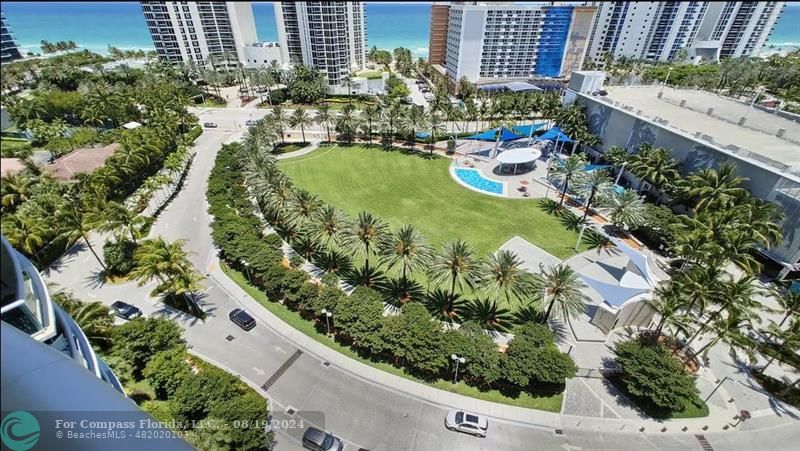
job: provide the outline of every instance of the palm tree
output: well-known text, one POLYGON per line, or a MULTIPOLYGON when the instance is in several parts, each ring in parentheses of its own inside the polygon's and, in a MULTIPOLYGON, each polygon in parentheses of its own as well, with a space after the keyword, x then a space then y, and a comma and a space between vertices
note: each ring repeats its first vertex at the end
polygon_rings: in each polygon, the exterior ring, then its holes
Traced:
POLYGON ((305 133, 305 127, 313 125, 314 122, 313 119, 303 107, 297 107, 293 112, 289 118, 289 125, 292 127, 300 127, 301 129, 302 138, 303 142, 306 142, 305 133))
POLYGON ((449 323, 458 321, 466 302, 456 293, 438 289, 428 293, 424 298, 423 302, 433 318, 443 322, 449 323))
POLYGON ((554 309, 557 317, 565 321, 578 316, 585 312, 587 297, 581 290, 584 285, 581 281, 577 272, 567 265, 560 264, 543 269, 541 280, 543 287, 543 294, 542 299, 543 305, 547 305, 542 321, 545 325, 554 309))
POLYGON ((464 320, 475 322, 485 330, 496 332, 507 332, 513 323, 513 317, 508 309, 498 307, 496 300, 492 301, 485 299, 474 299, 466 304, 464 308, 463 315, 464 320))
POLYGON ((113 232, 126 233, 130 234, 133 242, 138 245, 137 238, 141 238, 141 230, 145 223, 146 219, 129 210, 123 205, 119 203, 111 201, 104 205, 98 215, 92 215, 97 225, 97 229, 104 232, 113 232))
POLYGON ((108 347, 111 343, 111 330, 113 326, 114 320, 109 308, 99 301, 89 302, 83 302, 79 301, 69 294, 64 292, 57 292, 52 296, 54 301, 79 325, 81 329, 92 344, 102 347, 108 347))
POLYGON ((166 241, 160 237, 154 239, 142 241, 134 253, 135 268, 129 273, 131 278, 139 281, 140 287, 154 279, 158 279, 161 283, 161 289, 169 285, 177 276, 187 272, 192 272, 191 265, 188 259, 188 253, 182 248, 186 240, 177 240, 171 243, 166 241))
POLYGON ((327 132, 328 142, 331 143, 330 127, 335 121, 335 116, 328 103, 322 103, 317 106, 317 112, 314 118, 314 122, 321 125, 325 126, 327 132))
POLYGON ((610 218, 613 225, 619 229, 624 227, 634 228, 642 224, 644 211, 644 199, 632 190, 624 190, 621 192, 613 192, 606 200, 602 206, 610 208, 610 218))
POLYGON ((789 318, 795 316, 800 316, 800 292, 797 292, 789 290, 782 291, 778 290, 773 290, 773 297, 778 303, 780 308, 776 310, 780 312, 784 315, 781 321, 778 323, 778 327, 782 327, 789 318))
POLYGON ((440 253, 436 253, 432 259, 429 269, 429 278, 433 280, 436 284, 441 284, 449 282, 449 288, 451 293, 455 293, 457 289, 463 292, 465 288, 473 289, 480 265, 480 261, 475 255, 473 250, 468 243, 462 240, 456 240, 445 244, 440 253))
MULTIPOLYGON (((786 330, 781 327, 782 326, 771 321, 768 327, 762 330, 762 334, 766 335, 772 339, 782 348, 790 352, 793 352, 800 347, 800 319, 794 319, 786 330)), ((764 367, 759 369, 763 373, 770 365, 774 361, 776 357, 772 356, 764 367)), ((761 345, 763 348, 764 344, 761 345)))
POLYGON ((736 168, 734 164, 724 163, 717 168, 707 168, 691 174, 682 181, 679 186, 681 196, 685 199, 695 200, 694 209, 698 211, 708 208, 714 208, 723 209, 733 205, 735 201, 744 198, 748 192, 740 186, 748 179, 736 175, 736 168))
POLYGON ((282 107, 278 106, 273 106, 270 112, 269 118, 278 129, 280 137, 282 143, 285 143, 284 130, 285 126, 287 125, 289 120, 285 111, 282 107))
POLYGON ((686 300, 676 285, 670 282, 666 282, 657 287, 654 291, 654 297, 647 302, 660 316, 654 335, 657 340, 661 334, 664 326, 671 326, 675 327, 680 331, 686 331, 688 325, 689 317, 685 315, 686 309, 686 300))
POLYGON ((639 152, 628 157, 627 169, 641 179, 645 180, 654 187, 658 189, 665 190, 671 187, 680 177, 677 160, 673 157, 667 149, 661 148, 654 148, 652 145, 644 144, 639 147, 639 152))
POLYGON ((392 143, 396 129, 395 128, 399 119, 402 117, 402 108, 397 102, 391 101, 382 106, 383 120, 386 126, 384 129, 388 131, 389 140, 388 142, 390 146, 392 143))
POLYGON ((413 271, 421 265, 425 264, 429 261, 431 253, 431 249, 425 237, 411 225, 404 225, 395 233, 391 234, 381 243, 379 252, 388 264, 388 268, 392 268, 399 261, 402 265, 402 279, 406 281, 408 270, 413 271))
POLYGON ((550 171, 550 177, 552 181, 562 186, 561 199, 558 205, 563 205, 566 193, 569 188, 571 182, 578 180, 585 171, 586 161, 582 155, 571 155, 565 160, 557 160, 557 165, 550 171))
POLYGON ((371 145, 372 136, 373 128, 373 124, 379 119, 380 113, 377 107, 373 105, 367 105, 361 112, 360 117, 361 121, 366 127, 366 132, 369 145, 371 145))
POLYGON ((34 256, 39 248, 41 248, 49 232, 49 228, 42 218, 38 216, 28 215, 22 216, 18 214, 13 214, 3 218, 2 225, 3 233, 13 247, 23 252, 29 256, 34 256))
POLYGON ((92 230, 94 225, 88 217, 78 209, 74 202, 71 207, 67 207, 57 210, 55 214, 63 231, 61 235, 66 241, 70 245, 74 244, 77 240, 82 238, 90 251, 106 273, 108 270, 101 258, 97 254, 88 238, 88 234, 92 230))
POLYGON ((416 132, 425 126, 425 113, 421 106, 413 105, 405 110, 405 112, 400 119, 401 128, 409 134, 409 142, 413 144, 416 138, 416 132))
POLYGON ((490 256, 484 263, 480 271, 479 284, 482 288, 496 300, 500 299, 502 295, 506 302, 506 305, 510 305, 512 296, 518 299, 522 299, 529 292, 531 280, 529 274, 522 268, 522 262, 515 253, 507 250, 501 250, 490 256))
POLYGON ((358 127, 358 118, 354 107, 350 104, 349 104, 344 106, 344 107, 336 119, 336 127, 338 131, 346 136, 348 144, 351 144, 353 136, 358 127))
POLYGON ((34 186, 34 179, 22 173, 11 175, 7 175, 0 178, 0 192, 3 210, 8 211, 12 211, 18 206, 28 200, 31 195, 31 191, 34 186))
POLYGON ((692 355, 700 355, 707 351, 710 347, 721 341, 725 342, 733 349, 743 350, 750 354, 754 346, 753 340, 741 331, 745 329, 751 329, 754 321, 760 322, 758 315, 748 308, 736 308, 728 310, 727 315, 718 317, 710 323, 710 330, 713 334, 713 338, 707 343, 695 352, 692 355))
POLYGON ((617 167, 621 167, 628 159, 628 153, 626 149, 620 146, 610 146, 603 155, 603 159, 609 163, 617 167))
POLYGON ((578 192, 588 197, 586 202, 585 211, 581 221, 585 221, 596 195, 600 194, 602 198, 604 196, 611 191, 612 185, 612 181, 611 180, 604 170, 597 169, 587 173, 577 181, 578 185, 578 192))
POLYGON ((291 201, 290 206, 291 216, 293 220, 303 222, 310 221, 321 207, 322 203, 317 195, 303 189, 299 189, 295 193, 291 201))
POLYGON ((437 133, 444 132, 444 124, 441 115, 434 110, 431 110, 426 118, 427 126, 430 131, 431 135, 430 148, 430 152, 432 155, 437 136, 437 133))
POLYGON ((330 249, 320 255, 314 263, 319 267, 326 272, 336 274, 346 273, 352 269, 352 259, 345 253, 335 249, 330 249))
POLYGON ((340 244, 343 236, 349 226, 348 218, 341 210, 329 205, 322 205, 317 211, 313 221, 313 226, 315 230, 315 235, 318 240, 323 241, 325 245, 336 244, 340 244))
POLYGON ((355 221, 351 223, 346 235, 346 241, 355 251, 359 251, 363 253, 365 260, 365 271, 369 272, 369 258, 375 251, 375 249, 384 238, 388 228, 382 220, 368 212, 361 211, 358 215, 355 221))

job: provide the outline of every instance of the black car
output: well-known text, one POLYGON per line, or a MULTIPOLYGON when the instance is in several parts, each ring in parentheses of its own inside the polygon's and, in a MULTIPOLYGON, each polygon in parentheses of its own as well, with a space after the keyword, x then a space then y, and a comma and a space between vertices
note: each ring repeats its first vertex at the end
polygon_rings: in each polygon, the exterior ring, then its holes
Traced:
POLYGON ((309 427, 304 433, 302 441, 303 447, 315 451, 339 451, 343 449, 344 445, 342 440, 330 433, 311 427, 309 427))
POLYGON ((117 316, 126 320, 134 319, 142 315, 141 309, 122 301, 118 300, 111 304, 112 309, 117 316))
POLYGON ((243 330, 248 331, 254 328, 256 324, 255 319, 242 309, 236 308, 229 313, 229 317, 231 321, 243 329, 243 330))

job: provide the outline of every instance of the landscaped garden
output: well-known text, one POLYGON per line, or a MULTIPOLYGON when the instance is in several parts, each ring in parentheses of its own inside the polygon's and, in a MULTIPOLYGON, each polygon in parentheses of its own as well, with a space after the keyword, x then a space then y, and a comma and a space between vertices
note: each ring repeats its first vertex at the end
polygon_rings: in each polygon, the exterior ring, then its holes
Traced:
POLYGON ((451 159, 419 154, 408 154, 397 150, 389 151, 376 147, 340 146, 326 147, 305 156, 280 162, 279 167, 300 187, 319 195, 321 199, 353 215, 365 209, 381 217, 392 227, 411 223, 437 245, 456 238, 468 241, 481 255, 493 252, 513 236, 518 235, 556 256, 563 259, 573 255, 578 233, 567 229, 555 218, 544 212, 536 202, 495 198, 464 189, 451 178, 448 171, 451 159))

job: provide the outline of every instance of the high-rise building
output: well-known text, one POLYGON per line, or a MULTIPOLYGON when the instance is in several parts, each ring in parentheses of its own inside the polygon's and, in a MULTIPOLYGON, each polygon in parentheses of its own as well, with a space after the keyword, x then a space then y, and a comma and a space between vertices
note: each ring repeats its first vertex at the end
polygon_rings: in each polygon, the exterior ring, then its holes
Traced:
POLYGON ((592 6, 579 6, 578 1, 573 4, 555 5, 543 3, 537 4, 528 4, 476 2, 454 2, 449 6, 445 62, 447 75, 454 81, 463 77, 472 82, 503 79, 521 79, 539 77, 559 77, 581 67, 592 21, 596 8, 592 6))
MULTIPOLYGON (((173 434, 164 434, 168 429, 139 408, 132 400, 126 397, 119 381, 103 360, 96 354, 85 334, 72 317, 51 300, 48 288, 34 265, 24 256, 11 247, 5 237, 0 237, 0 311, 2 315, 0 327, 0 402, 4 415, 21 411, 35 420, 37 435, 32 442, 40 449, 57 449, 65 451, 98 451, 108 449, 110 434, 114 435, 114 447, 118 449, 137 449, 151 447, 174 450, 189 450, 194 448, 173 434), (55 432, 56 421, 83 421, 81 428, 82 437, 70 437, 61 431, 55 432), (93 427, 92 421, 121 424, 127 422, 127 434, 113 431, 106 426, 93 427), (159 442, 143 443, 151 437, 159 442), (97 432, 96 437, 87 431, 97 432)), ((8 444, 5 427, 10 414, 4 417, 3 443, 8 444)))
POLYGON ((256 30, 250 2, 189 2, 167 1, 142 1, 141 5, 157 54, 163 60, 171 62, 193 62, 199 65, 207 63, 210 55, 214 55, 221 60, 227 57, 231 60, 245 62, 244 48, 257 42, 256 30))
POLYGON ((7 23, 5 16, 0 12, 0 63, 7 63, 17 59, 21 59, 22 55, 18 48, 13 35, 7 23))
POLYGON ((686 49, 692 57, 716 60, 720 58, 756 55, 766 41, 782 9, 784 2, 718 2, 698 1, 676 2, 594 2, 599 8, 593 24, 587 58, 601 65, 607 54, 617 58, 622 57, 655 61, 666 61, 674 58, 679 50, 686 49))
POLYGON ((767 40, 784 7, 785 2, 709 2, 705 16, 693 44, 689 50, 692 56, 698 59, 718 60, 724 58, 756 55, 761 49, 767 40))
POLYGON ((11 247, 4 237, 0 237, 0 273, 2 277, 1 308, 3 324, 15 327, 37 341, 56 349, 72 359, 100 379, 106 382, 118 391, 124 392, 115 375, 95 352, 83 332, 74 320, 51 300, 48 289, 40 274, 31 261, 11 247))
POLYGON ((364 7, 363 2, 350 2, 318 1, 316 2, 275 2, 274 8, 281 52, 285 61, 297 62, 319 69, 327 78, 329 86, 341 86, 347 74, 364 69, 366 59, 365 40, 366 33, 364 7))
POLYGON ((449 11, 450 7, 448 2, 434 2, 431 7, 431 16, 428 61, 431 64, 444 66, 446 61, 446 54, 448 26, 449 11))

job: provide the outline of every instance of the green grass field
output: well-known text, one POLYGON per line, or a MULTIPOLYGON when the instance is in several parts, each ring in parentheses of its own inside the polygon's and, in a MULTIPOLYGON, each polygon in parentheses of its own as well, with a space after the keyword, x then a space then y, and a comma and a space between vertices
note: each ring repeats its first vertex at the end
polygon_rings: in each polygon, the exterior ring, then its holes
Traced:
POLYGON ((469 242, 481 255, 490 254, 516 234, 563 260, 572 255, 578 234, 566 228, 555 218, 546 214, 535 200, 509 199, 498 198, 471 191, 461 186, 451 178, 448 171, 450 160, 442 157, 406 153, 398 150, 387 151, 379 147, 338 146, 333 148, 326 147, 302 157, 282 161, 278 164, 294 181, 296 185, 318 194, 325 201, 342 209, 352 216, 364 209, 378 215, 393 227, 412 223, 436 245, 459 238, 469 242))

